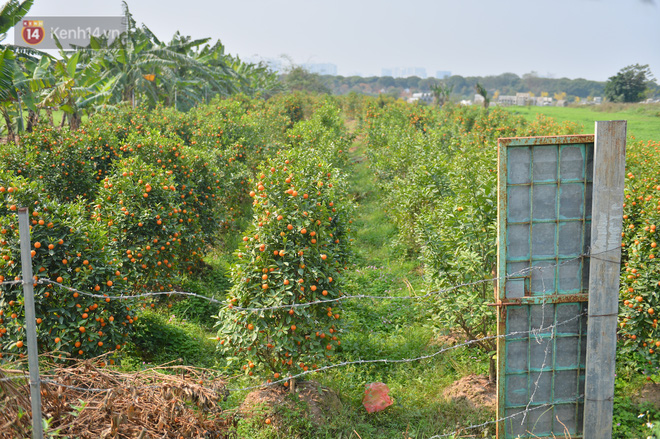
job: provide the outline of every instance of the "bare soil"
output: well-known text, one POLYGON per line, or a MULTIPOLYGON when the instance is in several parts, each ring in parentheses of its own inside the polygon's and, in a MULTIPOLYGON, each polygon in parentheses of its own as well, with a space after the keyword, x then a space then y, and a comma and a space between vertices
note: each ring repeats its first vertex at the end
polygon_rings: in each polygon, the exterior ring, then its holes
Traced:
POLYGON ((656 408, 660 409, 660 384, 652 383, 646 383, 642 388, 639 394, 635 399, 635 402, 639 404, 649 403, 656 407, 656 408))
POLYGON ((245 418, 251 418, 257 416, 263 417, 264 423, 268 418, 275 427, 286 425, 282 409, 284 407, 294 412, 300 410, 301 405, 295 404, 292 397, 304 402, 302 415, 318 426, 325 425, 331 415, 341 410, 342 405, 338 395, 331 389, 313 381, 296 382, 296 395, 291 395, 289 389, 282 386, 272 386, 254 391, 247 395, 239 410, 239 414, 245 418))
POLYGON ((444 391, 444 396, 449 399, 456 401, 461 400, 465 400, 471 405, 475 407, 484 407, 494 411, 496 404, 496 383, 489 383, 487 376, 471 374, 455 382, 444 391))

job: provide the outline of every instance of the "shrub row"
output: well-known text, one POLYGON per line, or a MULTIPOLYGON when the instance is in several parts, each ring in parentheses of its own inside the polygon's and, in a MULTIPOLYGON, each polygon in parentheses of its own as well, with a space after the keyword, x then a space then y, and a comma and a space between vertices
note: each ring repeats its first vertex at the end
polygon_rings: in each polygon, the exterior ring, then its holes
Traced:
MULTIPOLYGON (((33 262, 36 277, 58 281, 35 286, 40 348, 44 351, 56 350, 68 355, 90 357, 121 347, 130 333, 130 327, 138 317, 134 310, 139 304, 110 299, 113 295, 149 290, 171 290, 186 277, 198 271, 204 254, 225 232, 238 229, 237 223, 248 200, 248 182, 262 163, 286 145, 285 127, 288 122, 282 103, 276 100, 271 103, 239 97, 181 113, 163 108, 151 110, 127 108, 98 114, 76 131, 41 128, 21 138, 19 144, 7 144, 0 152, 0 254, 0 277, 11 281, 21 274, 16 208, 28 206, 32 221, 33 262), (58 287, 57 282, 78 290, 109 296, 106 300, 93 298, 58 287)), ((5 354, 24 355, 24 317, 20 287, 3 284, 0 299, 0 345, 5 354)))

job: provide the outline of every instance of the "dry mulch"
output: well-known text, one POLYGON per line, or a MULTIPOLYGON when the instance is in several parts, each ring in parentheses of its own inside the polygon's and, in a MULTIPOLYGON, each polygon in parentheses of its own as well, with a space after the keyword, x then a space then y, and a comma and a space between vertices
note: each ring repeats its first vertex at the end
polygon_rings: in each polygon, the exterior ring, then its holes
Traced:
MULTIPOLYGON (((99 365, 99 361, 87 361, 67 365, 57 364, 42 365, 41 380, 42 411, 44 416, 50 419, 50 431, 59 430, 59 434, 66 437, 97 438, 225 438, 229 429, 233 424, 233 413, 224 413, 219 404, 227 394, 225 381, 214 377, 209 370, 184 366, 164 365, 137 372, 127 373, 99 365), (59 384, 52 384, 46 380, 54 381, 59 384)), ((0 438, 30 437, 31 426, 30 391, 27 370, 5 368, 0 370, 0 378, 21 376, 25 378, 0 381, 0 438)))

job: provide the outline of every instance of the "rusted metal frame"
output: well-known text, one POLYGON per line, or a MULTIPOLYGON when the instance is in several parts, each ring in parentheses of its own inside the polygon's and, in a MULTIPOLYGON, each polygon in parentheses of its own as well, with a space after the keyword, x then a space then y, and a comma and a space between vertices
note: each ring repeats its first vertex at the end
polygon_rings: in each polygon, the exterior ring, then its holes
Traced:
MULTIPOLYGON (((506 138, 498 139, 498 277, 496 297, 496 305, 498 309, 497 320, 498 334, 506 334, 506 305, 523 304, 519 298, 506 300, 506 230, 507 226, 499 215, 507 215, 507 188, 508 184, 507 165, 507 146, 516 146, 585 144, 585 166, 588 161, 588 144, 594 143, 594 135, 579 135, 577 136, 557 136, 540 138, 536 137, 524 138, 506 138)), ((505 337, 500 337, 497 344, 498 362, 498 383, 497 416, 502 419, 505 415, 505 404, 500 404, 501 398, 506 390, 505 383, 505 356, 506 342, 505 337)), ((578 303, 585 302, 585 294, 554 295, 549 303, 578 303)), ((582 218, 584 241, 587 213, 587 204, 583 194, 584 208, 582 218)), ((506 436, 506 423, 499 423, 497 429, 497 435, 502 438, 506 436)), ((547 296, 536 296, 529 301, 530 304, 537 304, 540 299, 545 303, 549 301, 547 296)), ((580 357, 581 353, 578 351, 577 368, 579 389, 580 357)), ((585 171, 584 182, 585 193, 588 186, 588 172, 585 171)), ((582 325, 579 327, 579 347, 582 342, 582 325)), ((579 404, 576 400, 576 422, 580 421, 578 416, 579 404)), ((586 269, 583 257, 582 264, 582 270, 586 269)), ((583 287, 584 274, 580 282, 583 287)), ((581 438, 581 435, 572 435, 576 438, 581 438)), ((559 193, 555 202, 559 203, 559 193)), ((561 158, 560 150, 557 158, 561 158)), ((530 173, 532 164, 530 161, 530 173)), ((532 219, 530 217, 530 228, 532 219)))
POLYGON ((501 299, 494 303, 488 304, 490 306, 500 307, 511 306, 532 305, 555 304, 581 302, 588 302, 588 294, 579 293, 577 294, 562 294, 539 296, 529 296, 518 298, 506 298, 502 301, 501 299))
POLYGON ((580 143, 593 143, 596 135, 566 135, 564 136, 555 136, 533 137, 522 137, 500 138, 498 140, 498 145, 502 148, 510 146, 526 146, 549 145, 582 144, 580 143))
MULTIPOLYGON (((506 226, 502 219, 506 217, 507 207, 507 154, 504 139, 498 139, 498 180, 497 199, 498 207, 497 234, 498 238, 497 249, 497 274, 496 301, 501 303, 505 298, 506 270, 506 226)), ((497 361, 497 382, 496 419, 505 419, 505 405, 501 402, 506 391, 505 380, 505 358, 506 341, 504 337, 498 337, 496 349, 497 361)), ((507 308, 503 306, 497 308, 497 329, 498 335, 506 334, 506 318, 507 308)), ((504 438, 506 434, 506 422, 499 422, 496 429, 498 438, 504 438)))

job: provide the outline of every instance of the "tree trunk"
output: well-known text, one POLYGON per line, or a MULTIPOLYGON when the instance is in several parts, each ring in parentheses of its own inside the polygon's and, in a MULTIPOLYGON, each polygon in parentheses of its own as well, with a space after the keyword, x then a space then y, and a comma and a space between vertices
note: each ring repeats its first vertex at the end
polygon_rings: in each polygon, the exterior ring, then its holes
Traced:
POLYGON ((46 111, 47 117, 51 127, 55 128, 54 122, 53 113, 51 108, 47 106, 46 111))
POLYGON ((7 132, 6 143, 9 143, 15 141, 14 137, 15 137, 12 123, 11 118, 5 108, 4 107, 1 111, 7 128, 7 132))
POLYGON ((493 355, 490 359, 489 366, 489 382, 492 383, 496 383, 497 381, 497 355, 493 355))
POLYGON ((70 119, 70 128, 73 132, 74 131, 78 130, 81 124, 82 119, 80 114, 77 112, 69 115, 70 119))
POLYGON ((40 116, 38 112, 34 112, 33 110, 29 110, 28 114, 26 131, 28 132, 32 132, 34 128, 39 121, 40 116))

